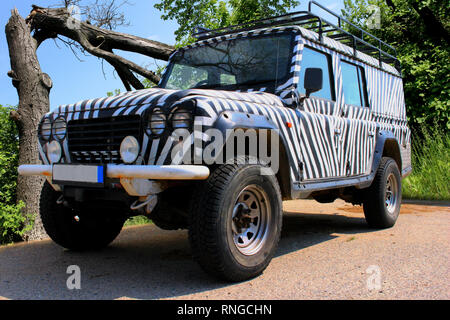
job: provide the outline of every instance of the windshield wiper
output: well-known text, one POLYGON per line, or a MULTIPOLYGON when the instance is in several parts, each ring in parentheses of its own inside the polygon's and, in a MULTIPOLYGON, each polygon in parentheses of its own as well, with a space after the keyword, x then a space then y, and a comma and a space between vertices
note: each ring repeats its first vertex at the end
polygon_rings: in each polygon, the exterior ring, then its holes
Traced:
POLYGON ((208 89, 212 88, 219 87, 222 85, 220 84, 203 84, 201 85, 192 87, 192 89, 208 89))
POLYGON ((250 80, 248 81, 234 84, 236 85, 234 86, 248 86, 256 84, 266 83, 271 82, 275 82, 275 80, 250 80))
POLYGON ((222 84, 218 83, 214 84, 200 84, 202 85, 192 87, 192 89, 205 89, 218 88, 216 87, 223 88, 231 88, 243 86, 249 86, 251 85, 264 83, 271 82, 275 82, 275 80, 251 80, 245 82, 233 84, 222 84))

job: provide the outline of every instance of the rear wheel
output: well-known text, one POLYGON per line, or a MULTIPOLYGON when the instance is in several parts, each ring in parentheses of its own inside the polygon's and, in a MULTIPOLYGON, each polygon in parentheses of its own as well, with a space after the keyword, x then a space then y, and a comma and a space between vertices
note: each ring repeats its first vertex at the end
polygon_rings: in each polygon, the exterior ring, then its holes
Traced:
POLYGON ((280 191, 275 175, 261 175, 261 165, 250 165, 226 164, 216 169, 207 180, 198 189, 194 197, 190 220, 189 237, 194 257, 206 272, 229 281, 242 281, 259 275, 269 264, 276 250, 280 235, 282 220, 282 203, 280 191))
POLYGON ((62 194, 55 191, 47 181, 43 187, 40 200, 40 214, 44 228, 51 239, 56 243, 65 248, 73 250, 78 250, 99 249, 105 247, 117 237, 121 230, 126 218, 118 213, 108 211, 100 212, 88 208, 80 209, 75 209, 58 202, 62 194))
POLYGON ((364 212, 367 223, 372 227, 377 228, 388 228, 394 226, 399 214, 402 197, 400 172, 396 163, 392 158, 383 157, 372 185, 367 189, 363 205, 364 212))

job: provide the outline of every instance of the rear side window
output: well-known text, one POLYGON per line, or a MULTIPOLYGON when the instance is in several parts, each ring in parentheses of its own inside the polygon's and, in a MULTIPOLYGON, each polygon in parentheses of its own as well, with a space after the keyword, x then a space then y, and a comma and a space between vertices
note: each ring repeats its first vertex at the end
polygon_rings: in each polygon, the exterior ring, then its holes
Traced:
POLYGON ((343 86, 344 100, 346 104, 358 106, 367 106, 367 96, 365 83, 364 78, 364 71, 362 67, 349 63, 342 61, 341 67, 343 80, 343 86))
POLYGON ((303 51, 299 83, 298 90, 300 94, 305 94, 304 83, 304 79, 306 68, 318 68, 322 69, 323 75, 323 88, 319 91, 315 92, 310 95, 313 97, 322 98, 330 100, 334 100, 332 86, 332 74, 330 71, 330 61, 331 59, 329 55, 306 47, 304 47, 303 51))

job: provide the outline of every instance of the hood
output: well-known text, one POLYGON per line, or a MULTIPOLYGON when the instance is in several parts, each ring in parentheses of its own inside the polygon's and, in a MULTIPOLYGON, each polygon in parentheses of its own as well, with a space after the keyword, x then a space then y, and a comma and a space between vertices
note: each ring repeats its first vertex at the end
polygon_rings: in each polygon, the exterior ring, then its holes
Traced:
POLYGON ((145 89, 122 93, 118 95, 109 97, 86 100, 72 104, 60 106, 50 113, 55 117, 59 115, 64 115, 68 120, 75 119, 85 119, 101 117, 107 117, 134 114, 142 114, 146 109, 158 106, 162 107, 171 105, 177 101, 187 97, 198 97, 214 99, 219 99, 239 101, 249 103, 253 103, 279 107, 283 106, 282 100, 274 94, 257 91, 251 92, 243 92, 203 89, 173 90, 158 88, 145 89))

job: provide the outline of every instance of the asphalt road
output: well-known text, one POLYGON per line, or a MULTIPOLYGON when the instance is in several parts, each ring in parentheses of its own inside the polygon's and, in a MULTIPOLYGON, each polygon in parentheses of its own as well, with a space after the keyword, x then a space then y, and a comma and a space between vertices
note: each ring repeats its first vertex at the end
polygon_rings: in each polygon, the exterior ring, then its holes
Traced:
POLYGON ((385 230, 372 230, 367 227, 360 207, 354 207, 341 201, 326 205, 310 201, 290 201, 284 203, 285 215, 282 236, 276 256, 263 274, 256 279, 236 284, 223 283, 206 275, 191 258, 186 231, 163 231, 152 225, 125 228, 116 240, 107 248, 99 252, 76 253, 65 250, 48 240, 38 241, 0 247, 0 299, 249 299, 253 300, 262 299, 450 299, 450 207, 442 205, 431 206, 404 204, 399 219, 393 228, 385 230), (76 264, 80 269, 81 289, 68 290, 66 283, 68 278, 67 267, 76 264))

